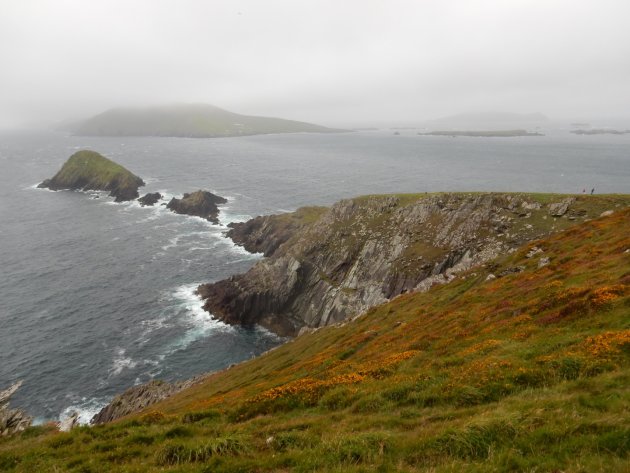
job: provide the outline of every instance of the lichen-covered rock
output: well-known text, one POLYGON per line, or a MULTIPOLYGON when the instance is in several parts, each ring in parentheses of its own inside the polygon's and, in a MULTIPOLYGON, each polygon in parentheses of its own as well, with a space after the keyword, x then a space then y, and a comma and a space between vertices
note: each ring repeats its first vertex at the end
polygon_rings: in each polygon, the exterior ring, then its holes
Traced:
POLYGON ((185 193, 181 199, 172 198, 166 207, 176 213, 201 217, 215 224, 219 223, 218 218, 219 210, 217 205, 227 203, 227 199, 203 190, 199 190, 191 193, 185 193))
POLYGON ((564 216, 567 212, 570 206, 575 200, 575 198, 569 197, 559 202, 553 203, 549 205, 549 215, 556 217, 560 217, 564 216))
POLYGON ((541 237, 597 215, 610 206, 611 202, 589 196, 561 200, 576 220, 547 218, 546 197, 526 194, 429 194, 425 195, 372 196, 340 201, 330 208, 300 209, 293 214, 261 217, 233 226, 228 235, 249 251, 264 252, 267 257, 256 263, 247 273, 214 283, 201 285, 197 292, 204 300, 204 308, 219 319, 232 324, 259 324, 282 335, 297 335, 303 327, 319 327, 338 323, 405 292, 428 290, 432 285, 447 283, 459 273, 513 250, 525 242, 541 237))
POLYGON ((111 196, 118 202, 132 200, 138 197, 138 188, 144 185, 142 179, 132 173, 122 166, 108 159, 96 152, 87 150, 83 150, 75 153, 69 158, 58 173, 50 179, 46 179, 37 186, 41 188, 47 188, 53 190, 94 190, 109 191, 111 196))
POLYGON ((18 381, 4 391, 0 391, 0 436, 7 436, 24 430, 32 424, 32 417, 28 416, 25 412, 19 409, 9 409, 9 402, 11 397, 19 388, 22 384, 22 381, 18 381))

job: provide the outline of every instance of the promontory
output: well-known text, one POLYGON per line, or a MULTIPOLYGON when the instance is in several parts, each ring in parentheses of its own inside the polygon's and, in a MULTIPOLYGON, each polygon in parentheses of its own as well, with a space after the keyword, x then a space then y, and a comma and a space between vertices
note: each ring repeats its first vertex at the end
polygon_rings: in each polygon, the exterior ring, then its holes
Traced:
POLYGON ((62 167, 51 179, 47 179, 38 185, 39 188, 47 188, 55 191, 60 190, 89 190, 110 191, 110 197, 114 197, 116 202, 120 202, 132 200, 138 197, 138 188, 145 184, 141 178, 135 175, 122 166, 94 151, 82 150, 73 154, 62 167))

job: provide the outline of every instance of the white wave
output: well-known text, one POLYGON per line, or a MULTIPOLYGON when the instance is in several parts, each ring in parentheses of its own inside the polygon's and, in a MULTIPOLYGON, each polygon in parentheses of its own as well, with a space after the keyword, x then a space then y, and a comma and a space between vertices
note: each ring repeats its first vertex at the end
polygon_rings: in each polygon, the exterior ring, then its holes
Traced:
POLYGON ((125 349, 119 347, 116 349, 116 353, 112 362, 112 365, 108 373, 110 377, 119 375, 123 370, 128 369, 132 369, 137 366, 137 362, 131 358, 126 355, 125 349))
POLYGON ((176 247, 178 243, 181 236, 177 236, 170 239, 169 238, 169 243, 161 247, 162 250, 165 251, 170 250, 168 249, 176 247))
POLYGON ((62 422, 70 417, 75 412, 79 414, 78 421, 80 425, 87 425, 95 414, 96 415, 107 403, 107 400, 103 399, 91 398, 82 397, 82 398, 74 400, 73 403, 64 409, 59 416, 58 421, 62 422))
POLYGON ((209 313, 203 309, 203 301, 196 293, 196 289, 200 283, 182 285, 173 291, 171 299, 178 304, 181 309, 184 309, 184 317, 181 321, 186 328, 185 334, 167 346, 166 355, 185 348, 195 341, 208 336, 218 331, 227 332, 235 330, 235 328, 216 319, 209 313))

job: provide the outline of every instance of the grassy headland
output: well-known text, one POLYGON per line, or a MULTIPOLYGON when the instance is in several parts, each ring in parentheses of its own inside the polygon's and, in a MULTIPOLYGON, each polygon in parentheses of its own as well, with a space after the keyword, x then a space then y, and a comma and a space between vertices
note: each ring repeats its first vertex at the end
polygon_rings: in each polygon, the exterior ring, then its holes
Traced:
POLYGON ((484 266, 472 269, 451 282, 424 293, 405 294, 345 324, 327 327, 297 338, 264 355, 213 375, 202 383, 140 413, 111 424, 59 433, 47 426, 33 427, 17 437, 0 440, 0 470, 20 472, 111 472, 362 471, 628 471, 630 445, 630 210, 624 209, 533 242, 484 266), (523 269, 518 274, 504 271, 515 267, 523 269))

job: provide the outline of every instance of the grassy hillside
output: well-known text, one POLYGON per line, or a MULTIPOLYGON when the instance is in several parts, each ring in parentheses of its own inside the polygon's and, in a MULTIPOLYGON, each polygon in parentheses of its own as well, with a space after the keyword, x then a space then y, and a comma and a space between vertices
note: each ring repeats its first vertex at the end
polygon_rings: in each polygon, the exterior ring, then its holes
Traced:
POLYGON ((22 472, 68 471, 87 472, 124 471, 214 472, 227 471, 434 471, 628 471, 630 446, 630 210, 618 210, 610 216, 594 220, 533 243, 482 268, 473 269, 450 283, 421 294, 406 294, 346 324, 323 328, 298 338, 258 358, 209 377, 206 381, 144 412, 108 425, 56 434, 50 427, 35 427, 14 438, 0 440, 0 470, 22 472), (507 275, 489 279, 489 273, 507 275))
POLYGON ((333 132, 342 131, 308 123, 276 118, 240 115, 210 105, 200 104, 179 104, 144 108, 121 108, 109 110, 86 120, 72 127, 71 131, 79 135, 98 136, 163 136, 186 137, 219 137, 277 133, 314 132, 333 132))

